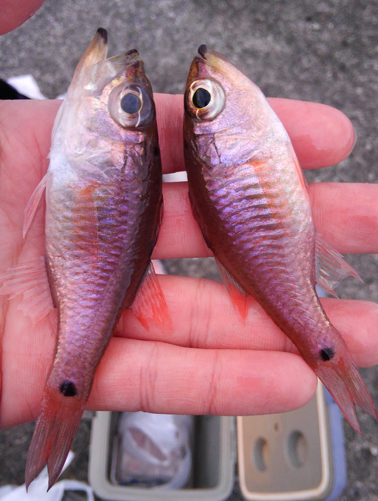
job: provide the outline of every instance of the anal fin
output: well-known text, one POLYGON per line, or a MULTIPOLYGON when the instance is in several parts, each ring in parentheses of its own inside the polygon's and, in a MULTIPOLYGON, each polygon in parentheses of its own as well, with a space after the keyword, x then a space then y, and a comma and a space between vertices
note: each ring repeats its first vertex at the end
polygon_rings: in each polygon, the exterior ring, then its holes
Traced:
POLYGON ((224 283, 226 287, 232 302, 235 308, 240 315, 243 322, 245 322, 247 315, 247 295, 240 286, 217 258, 215 258, 217 264, 221 274, 224 283))
POLYGON ((355 270, 344 260, 343 256, 328 243, 324 239, 318 232, 316 235, 315 247, 316 261, 316 282, 328 292, 336 297, 337 296, 334 290, 345 277, 352 276, 362 281, 362 280, 355 270))
POLYGON ((9 295, 9 299, 22 295, 22 299, 18 307, 24 314, 32 319, 33 325, 35 325, 48 315, 54 309, 49 285, 44 258, 42 256, 37 260, 18 265, 14 265, 4 273, 0 275, 0 295, 9 295))
POLYGON ((172 322, 167 305, 152 263, 151 262, 146 272, 133 303, 129 309, 131 310, 145 328, 148 328, 151 323, 159 326, 167 330, 173 330, 172 322))

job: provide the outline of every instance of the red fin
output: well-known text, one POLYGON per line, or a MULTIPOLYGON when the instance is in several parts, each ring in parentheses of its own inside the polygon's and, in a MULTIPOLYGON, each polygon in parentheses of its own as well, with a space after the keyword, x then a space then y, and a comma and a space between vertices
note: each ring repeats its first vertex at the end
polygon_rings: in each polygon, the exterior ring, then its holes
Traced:
POLYGON ((135 315, 144 327, 148 329, 150 323, 156 324, 165 329, 170 330, 173 328, 171 319, 165 299, 152 264, 150 263, 133 303, 130 309, 135 315))
POLYGON ((318 232, 316 235, 316 245, 315 249, 316 255, 316 282, 328 292, 336 297, 334 290, 345 277, 352 276, 362 281, 362 280, 354 269, 346 262, 341 254, 337 251, 327 242, 323 238, 318 232))
POLYGON ((24 314, 32 319, 34 326, 44 318, 54 309, 46 270, 44 258, 41 256, 39 260, 29 262, 24 264, 12 266, 5 273, 0 275, 0 295, 9 295, 10 299, 22 295, 22 300, 18 307, 24 314))
POLYGON ((25 476, 26 490, 39 473, 47 461, 49 477, 49 490, 57 480, 61 472, 70 449, 84 410, 83 401, 77 397, 65 397, 57 390, 49 388, 45 393, 42 403, 41 413, 37 421, 28 453, 25 476))
POLYGON ((42 179, 35 189, 25 209, 24 214, 23 234, 23 238, 25 238, 27 232, 33 220, 41 199, 46 187, 48 173, 42 179))
POLYGON ((357 417, 355 409, 356 404, 377 420, 378 416, 376 408, 372 398, 361 377, 350 355, 345 346, 340 346, 332 359, 324 362, 319 362, 315 368, 315 372, 331 394, 337 404, 347 420, 356 431, 361 434, 360 426, 357 417))
POLYGON ((308 185, 302 169, 300 165, 294 150, 291 144, 290 145, 290 151, 294 165, 295 165, 297 172, 299 178, 302 186, 306 193, 307 198, 308 197, 307 192, 307 187, 308 185))
POLYGON ((217 258, 215 258, 221 274, 224 283, 230 296, 232 302, 236 310, 238 311, 243 322, 245 322, 247 315, 247 302, 246 304, 247 295, 222 264, 217 258))

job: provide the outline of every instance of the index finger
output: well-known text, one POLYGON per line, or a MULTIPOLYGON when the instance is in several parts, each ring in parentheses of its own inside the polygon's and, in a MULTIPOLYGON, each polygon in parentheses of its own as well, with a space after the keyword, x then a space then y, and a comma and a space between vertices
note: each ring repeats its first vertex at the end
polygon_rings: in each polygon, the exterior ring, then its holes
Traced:
POLYGON ((29 0, 26 2, 23 0, 2 0, 0 12, 0 35, 4 34, 16 28, 32 16, 39 8, 43 4, 45 0, 29 0))
MULTIPOLYGON (((291 139, 301 167, 305 169, 321 168, 336 164, 346 158, 352 150, 355 142, 355 132, 349 119, 340 111, 327 105, 279 98, 269 98, 270 104, 284 125, 291 139)), ((183 120, 184 108, 182 95, 154 94, 156 104, 159 133, 159 141, 161 149, 163 169, 164 173, 176 172, 185 170, 183 150, 183 120)))

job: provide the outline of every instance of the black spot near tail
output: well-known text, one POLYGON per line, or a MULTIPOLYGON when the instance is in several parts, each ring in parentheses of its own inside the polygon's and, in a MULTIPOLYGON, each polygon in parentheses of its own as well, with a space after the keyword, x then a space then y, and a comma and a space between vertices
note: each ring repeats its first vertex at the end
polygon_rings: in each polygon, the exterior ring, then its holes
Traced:
POLYGON ((77 389, 75 385, 72 381, 68 380, 66 380, 60 384, 59 389, 62 394, 67 397, 72 397, 77 395, 77 389))
POLYGON ((323 361, 328 361, 333 358, 335 354, 333 349, 328 347, 329 348, 325 348, 320 351, 320 357, 321 357, 323 361))

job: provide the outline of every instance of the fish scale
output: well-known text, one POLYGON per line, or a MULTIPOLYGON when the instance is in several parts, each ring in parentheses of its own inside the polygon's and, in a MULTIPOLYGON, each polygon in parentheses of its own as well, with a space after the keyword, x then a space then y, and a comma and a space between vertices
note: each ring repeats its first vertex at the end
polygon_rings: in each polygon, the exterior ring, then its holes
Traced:
POLYGON ((107 59, 107 33, 101 27, 77 66, 65 100, 58 112, 53 129, 48 172, 36 188, 25 210, 24 236, 30 226, 42 195, 46 190, 45 258, 9 269, 0 279, 0 294, 21 295, 20 309, 37 323, 52 311, 53 302, 58 311, 58 331, 55 357, 45 384, 40 412, 29 449, 25 477, 27 488, 47 462, 50 488, 58 479, 88 400, 97 367, 114 331, 123 309, 131 307, 144 326, 150 317, 161 325, 169 325, 169 313, 156 277, 151 271, 151 256, 160 226, 162 209, 162 178, 155 110, 151 86, 144 72, 144 66, 136 50, 107 59), (140 107, 137 111, 128 109, 129 93, 140 107), (34 313, 31 303, 39 306, 34 313), (38 301, 31 298, 34 293, 38 301))
MULTIPOLYGON (((287 260, 293 255, 290 251, 290 246, 297 245, 293 238, 290 221, 292 216, 289 207, 283 202, 283 198, 275 188, 269 189, 273 184, 271 179, 265 182, 254 176, 255 184, 250 184, 251 175, 243 176, 232 176, 231 172, 225 171, 225 178, 227 182, 223 185, 213 184, 210 179, 204 178, 212 203, 216 209, 219 216, 220 224, 224 225, 228 235, 236 247, 244 253, 250 253, 255 254, 254 258, 262 264, 267 257, 276 258, 275 266, 279 266, 283 256, 277 253, 277 248, 271 248, 271 243, 275 241, 278 247, 287 254, 287 260), (262 204, 267 214, 261 215, 261 209, 262 204), (235 222, 239 224, 235 232, 235 222)), ((269 261, 270 268, 273 261, 269 261)))
MULTIPOLYGON (((113 203, 108 208, 106 204, 97 210, 98 220, 96 235, 98 250, 95 262, 91 258, 92 250, 81 249, 87 235, 85 226, 77 232, 72 224, 72 220, 86 220, 88 212, 93 212, 93 204, 82 203, 78 206, 71 203, 64 204, 61 199, 50 205, 50 216, 53 222, 47 243, 47 252, 53 264, 51 268, 52 274, 57 277, 54 281, 58 297, 68 297, 60 308, 60 320, 61 328, 60 345, 69 358, 69 348, 76 338, 81 340, 81 356, 95 361, 102 352, 103 338, 101 331, 105 328, 109 330, 109 317, 116 316, 134 272, 133 259, 133 241, 127 236, 136 234, 137 218, 135 212, 139 206, 141 183, 134 181, 131 186, 115 190, 110 187, 99 187, 99 198, 112 199, 113 203), (116 277, 113 288, 109 287, 104 298, 104 292, 112 276, 116 277), (89 263, 85 265, 85 253, 89 254, 89 263), (139 184, 139 191, 133 186, 139 184), (104 218, 108 224, 103 224, 104 218)), ((67 363, 64 363, 64 373, 70 374, 71 367, 67 371, 67 363)), ((56 378, 65 379, 65 374, 57 374, 56 378)))
POLYGON ((222 56, 203 45, 199 49, 199 56, 192 61, 185 92, 184 148, 190 199, 194 216, 208 245, 216 258, 232 299, 243 315, 245 310, 235 286, 254 297, 273 321, 294 343, 305 360, 327 387, 347 419, 356 430, 360 431, 355 409, 357 404, 377 419, 377 411, 340 334, 329 322, 315 291, 316 281, 330 291, 347 275, 358 276, 336 251, 329 246, 315 230, 305 180, 286 131, 259 88, 222 56), (196 94, 199 89, 206 99, 196 99, 196 94))

